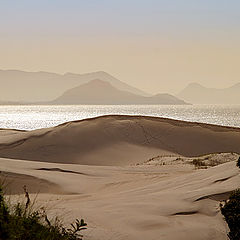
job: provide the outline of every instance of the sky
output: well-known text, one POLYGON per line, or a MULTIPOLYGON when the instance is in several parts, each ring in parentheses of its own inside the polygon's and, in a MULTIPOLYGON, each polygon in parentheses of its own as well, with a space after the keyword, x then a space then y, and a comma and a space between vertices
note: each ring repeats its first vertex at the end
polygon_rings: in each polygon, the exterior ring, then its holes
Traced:
POLYGON ((222 88, 230 86, 240 81, 240 0, 234 0, 37 0, 0 0, 0 69, 15 69, 29 71, 46 71, 60 73, 72 72, 77 73, 82 73, 100 71, 105 71, 125 82, 151 93, 158 93, 162 92, 177 93, 191 82, 198 82, 208 87, 217 87, 222 88))

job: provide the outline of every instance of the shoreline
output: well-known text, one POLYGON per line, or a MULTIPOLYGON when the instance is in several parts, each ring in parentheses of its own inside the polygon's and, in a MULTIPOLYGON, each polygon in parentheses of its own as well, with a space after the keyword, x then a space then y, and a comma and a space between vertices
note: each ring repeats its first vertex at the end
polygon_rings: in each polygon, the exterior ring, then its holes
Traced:
POLYGON ((68 106, 10 106, 0 107, 0 127, 3 128, 13 129, 30 130, 52 127, 71 121, 76 121, 80 119, 94 118, 105 115, 135 115, 154 117, 159 117, 183 121, 208 124, 233 127, 240 127, 240 105, 195 105, 191 106, 157 105, 136 105, 114 106, 110 105, 106 106, 102 105, 74 105, 68 106))
POLYGON ((102 118, 115 117, 119 117, 119 118, 123 117, 134 118, 145 118, 159 120, 173 122, 177 123, 186 124, 197 125, 205 127, 209 126, 210 127, 216 127, 229 129, 236 130, 240 130, 240 126, 238 127, 230 126, 226 125, 222 125, 210 123, 201 122, 193 121, 181 120, 172 118, 164 117, 152 116, 144 115, 140 115, 134 114, 136 115, 126 114, 105 114, 107 115, 102 115, 91 117, 86 118, 77 120, 72 120, 61 123, 57 125, 44 128, 40 128, 29 130, 20 129, 12 128, 0 128, 0 131, 11 131, 28 132, 32 131, 45 129, 50 128, 54 128, 72 123, 77 123, 81 122, 94 120, 102 118))

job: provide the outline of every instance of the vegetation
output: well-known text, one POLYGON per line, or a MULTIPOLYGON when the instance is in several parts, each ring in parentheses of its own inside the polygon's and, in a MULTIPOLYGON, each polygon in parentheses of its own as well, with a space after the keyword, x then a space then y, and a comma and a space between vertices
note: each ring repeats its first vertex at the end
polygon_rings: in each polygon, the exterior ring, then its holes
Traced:
POLYGON ((190 163, 194 165, 196 169, 207 169, 208 167, 212 167, 217 166, 224 163, 232 161, 232 157, 227 156, 218 158, 218 155, 216 154, 213 154, 205 156, 199 158, 193 159, 190 163))
POLYGON ((239 156, 237 163, 237 167, 239 167, 240 169, 240 158, 239 156))
POLYGON ((78 218, 73 225, 72 223, 70 228, 65 228, 61 223, 57 217, 52 224, 49 220, 45 211, 43 208, 37 210, 33 210, 28 193, 25 186, 24 188, 26 200, 26 204, 18 202, 14 204, 7 204, 6 200, 3 193, 2 187, 0 185, 0 239, 3 240, 78 240, 82 239, 82 235, 79 233, 86 228, 86 224, 82 218, 79 222, 78 218))
POLYGON ((220 205, 221 209, 221 212, 224 216, 227 223, 229 227, 230 231, 228 234, 229 239, 232 240, 239 240, 240 238, 240 189, 236 189, 238 190, 233 191, 229 198, 230 199, 226 201, 224 205, 220 205))
POLYGON ((199 159, 193 159, 191 163, 195 166, 196 169, 201 168, 207 168, 207 166, 205 162, 203 161, 205 160, 199 159))
MULTIPOLYGON (((229 198, 224 204, 220 204, 221 212, 223 215, 227 223, 230 230, 230 231, 228 234, 228 238, 231 240, 239 240, 240 238, 240 189, 236 189, 236 190, 232 192, 229 198)), ((240 168, 240 158, 239 156, 236 166, 240 168)))

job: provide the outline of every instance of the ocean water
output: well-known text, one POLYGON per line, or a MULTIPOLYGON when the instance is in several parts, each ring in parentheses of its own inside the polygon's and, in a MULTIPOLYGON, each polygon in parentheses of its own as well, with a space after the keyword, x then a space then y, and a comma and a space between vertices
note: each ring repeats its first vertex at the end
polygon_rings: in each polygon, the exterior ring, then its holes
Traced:
POLYGON ((0 106, 0 128, 6 128, 28 130, 51 127, 69 121, 84 119, 104 115, 114 114, 129 115, 139 115, 163 117, 187 121, 208 123, 226 126, 240 127, 240 105, 183 105, 179 106, 171 105, 99 105, 74 105, 54 106, 50 105, 46 106, 39 106, 0 106))

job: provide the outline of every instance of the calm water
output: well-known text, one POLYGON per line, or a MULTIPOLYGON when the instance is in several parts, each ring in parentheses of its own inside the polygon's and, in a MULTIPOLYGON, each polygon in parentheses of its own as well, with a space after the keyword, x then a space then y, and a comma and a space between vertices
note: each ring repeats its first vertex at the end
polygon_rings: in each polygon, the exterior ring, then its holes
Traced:
POLYGON ((95 106, 91 105, 75 105, 71 106, 0 106, 0 128, 6 128, 23 129, 27 130, 43 128, 54 126, 69 121, 89 118, 102 115, 114 114, 142 115, 164 117, 181 120, 209 123, 228 126, 240 127, 240 105, 190 105, 185 106, 161 105, 121 105, 117 106, 107 105, 108 106, 99 105, 95 106))

